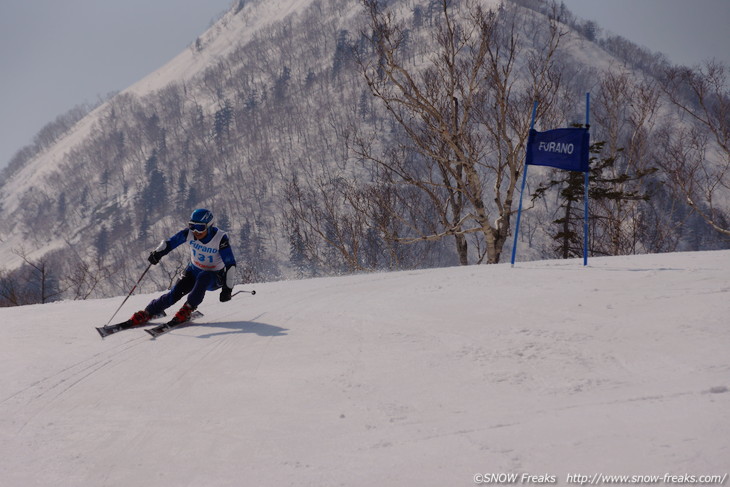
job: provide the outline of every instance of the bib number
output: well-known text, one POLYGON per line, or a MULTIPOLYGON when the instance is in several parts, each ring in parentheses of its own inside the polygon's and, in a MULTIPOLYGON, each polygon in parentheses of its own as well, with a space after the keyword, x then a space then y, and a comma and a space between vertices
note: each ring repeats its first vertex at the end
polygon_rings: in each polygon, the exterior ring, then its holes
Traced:
POLYGON ((194 249, 191 249, 194 257, 197 261, 201 263, 205 263, 207 262, 211 264, 215 263, 214 262, 213 256, 209 254, 201 253, 203 252, 198 252, 194 249))

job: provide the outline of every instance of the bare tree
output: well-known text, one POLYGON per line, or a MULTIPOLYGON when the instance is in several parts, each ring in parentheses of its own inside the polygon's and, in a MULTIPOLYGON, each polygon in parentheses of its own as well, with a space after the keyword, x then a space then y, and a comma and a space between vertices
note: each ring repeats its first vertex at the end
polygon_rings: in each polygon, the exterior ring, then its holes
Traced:
POLYGON ((353 182, 343 177, 324 177, 316 178, 306 186, 301 185, 295 177, 287 186, 285 194, 291 218, 301 226, 301 232, 308 234, 312 233, 327 244, 323 254, 317 249, 310 249, 318 254, 310 254, 310 258, 318 260, 322 264, 338 271, 338 262, 343 262, 349 271, 364 271, 362 252, 367 228, 364 214, 353 210, 354 206, 345 203, 358 198, 358 190, 353 182))
POLYGON ((46 254, 39 258, 34 259, 29 256, 25 249, 21 248, 12 251, 20 257, 31 270, 27 278, 26 294, 25 303, 46 303, 50 301, 55 297, 61 295, 63 291, 59 289, 54 267, 52 263, 54 259, 52 254, 46 254))
POLYGON ((727 220, 730 191, 730 93, 727 76, 727 65, 714 61, 709 61, 695 68, 673 67, 667 69, 661 87, 674 105, 680 109, 689 125, 676 125, 665 130, 662 135, 664 154, 657 158, 657 162, 667 174, 668 181, 674 191, 683 196, 687 202, 711 227, 725 235, 730 236, 730 225, 727 220))
POLYGON ((655 128, 655 115, 659 107, 659 91, 655 82, 649 79, 637 81, 631 73, 612 69, 602 73, 593 114, 596 137, 601 141, 601 175, 594 178, 597 183, 608 183, 611 195, 592 199, 592 251, 603 255, 619 255, 632 254, 644 249, 642 242, 644 213, 647 209, 646 177, 654 172, 652 154, 655 146, 651 143, 655 128))
POLYGON ((101 264, 98 260, 94 262, 79 261, 65 274, 63 280, 70 297, 76 300, 80 299, 84 300, 91 297, 101 282, 109 277, 103 271, 101 264))
POLYGON ((24 298, 24 294, 18 283, 17 274, 0 269, 0 307, 19 306, 25 304, 24 298))
POLYGON ((509 234, 515 191, 521 169, 533 101, 540 101, 540 114, 550 111, 560 83, 555 57, 563 33, 556 15, 546 18, 512 5, 503 5, 499 11, 485 10, 475 1, 452 2, 445 0, 438 1, 439 17, 435 27, 436 48, 422 66, 410 62, 408 41, 413 34, 397 21, 395 13, 384 11, 379 0, 361 0, 367 11, 370 32, 367 36, 376 58, 360 51, 358 61, 372 94, 379 99, 406 137, 400 143, 404 153, 416 153, 420 157, 393 157, 393 152, 375 150, 380 143, 374 136, 360 136, 352 145, 357 155, 425 193, 440 224, 440 231, 401 240, 407 242, 454 237, 461 264, 468 264, 466 234, 477 234, 486 242, 476 262, 497 263, 509 234), (528 42, 539 49, 524 47, 528 42))

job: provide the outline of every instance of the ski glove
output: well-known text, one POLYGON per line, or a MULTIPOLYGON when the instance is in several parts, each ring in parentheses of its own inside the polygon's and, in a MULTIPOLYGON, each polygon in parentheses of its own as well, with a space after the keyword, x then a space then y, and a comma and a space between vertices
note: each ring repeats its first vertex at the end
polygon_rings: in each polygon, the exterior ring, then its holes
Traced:
POLYGON ((148 258, 148 260, 151 264, 155 265, 159 263, 163 255, 165 255, 160 252, 155 251, 151 252, 148 258))
POLYGON ((153 265, 158 264, 163 256, 166 255, 167 243, 166 241, 162 241, 158 247, 153 251, 149 254, 148 261, 153 265))
POLYGON ((233 286, 235 285, 235 272, 236 268, 235 265, 227 268, 226 271, 224 283, 220 295, 220 302, 228 302, 231 298, 233 286))

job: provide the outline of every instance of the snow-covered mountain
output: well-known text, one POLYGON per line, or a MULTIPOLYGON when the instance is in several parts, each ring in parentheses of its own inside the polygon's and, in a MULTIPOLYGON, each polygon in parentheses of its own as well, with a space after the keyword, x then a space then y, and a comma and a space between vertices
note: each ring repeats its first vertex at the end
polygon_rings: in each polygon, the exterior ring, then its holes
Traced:
MULTIPOLYGON (((165 65, 120 93, 140 97, 144 97, 163 89, 171 84, 183 84, 188 83, 235 49, 244 44, 266 27, 292 14, 308 5, 310 0, 282 0, 260 1, 256 0, 252 2, 240 2, 213 25, 185 50, 165 65)), ((0 206, 3 210, 3 220, 12 221, 21 212, 24 198, 40 189, 50 194, 53 201, 58 199, 52 196, 58 191, 48 187, 48 183, 66 170, 80 170, 74 167, 85 163, 71 160, 71 166, 65 166, 71 151, 90 138, 100 119, 109 114, 110 101, 96 108, 79 122, 50 149, 41 153, 0 185, 0 206)), ((63 238, 52 238, 46 243, 36 242, 33 249, 29 249, 31 255, 42 255, 54 249, 64 247, 63 238)), ((0 240, 1 248, 8 250, 21 246, 26 236, 17 231, 0 240)), ((20 264, 21 260, 8 251, 9 259, 4 264, 10 267, 20 264)), ((15 220, 14 225, 17 230, 27 225, 21 220, 15 220)), ((98 166, 98 161, 92 161, 90 166, 98 166)))
MULTIPOLYGON (((255 296, 242 294, 223 304, 211 294, 199 309, 206 315, 198 322, 153 340, 142 330, 129 330, 101 340, 93 327, 107 322, 122 297, 0 309, 0 478, 4 487, 150 486, 431 486, 478 485, 487 475, 535 475, 560 486, 577 482, 575 475, 658 476, 657 484, 667 484, 663 476, 728 476, 730 422, 730 327, 730 252, 718 251, 591 259, 587 268, 575 260, 436 269, 259 284, 255 296)), ((155 295, 134 295, 119 314, 125 318, 155 295)))
MULTIPOLYGON (((371 168, 353 167, 348 145, 351 127, 358 123, 382 142, 396 132, 393 123, 374 101, 351 57, 351 48, 363 42, 363 5, 353 0, 242 0, 173 60, 91 112, 47 150, 39 154, 0 183, 0 223, 11 230, 0 235, 1 271, 16 269, 26 261, 43 264, 65 297, 99 297, 123 293, 143 270, 147 252, 181 227, 194 207, 209 207, 232 237, 246 281, 280 279, 303 274, 292 253, 299 231, 284 190, 297 181, 336 183, 359 177, 366 179, 371 168), (335 167, 333 174, 322 170, 335 167)), ((606 71, 626 73, 627 85, 638 73, 630 66, 567 26, 559 58, 570 68, 565 73, 565 117, 582 112, 583 95, 598 84, 606 71)), ((638 215, 646 219, 667 218, 650 251, 722 247, 700 227, 669 235, 691 219, 682 201, 671 200, 638 215)), ((436 10, 426 0, 390 2, 413 33, 412 63, 424 62, 430 55, 428 42, 436 10)), ((520 241, 520 254, 533 260, 553 254, 545 223, 555 219, 552 201, 525 214, 525 236, 520 241)), ((451 247, 428 243, 428 250, 403 245, 396 260, 401 268, 449 265, 458 261, 451 247)), ((307 235, 298 242, 309 247, 311 259, 331 267, 310 269, 307 275, 342 272, 341 259, 327 242, 326 228, 321 235, 307 235)), ((156 268, 145 290, 152 291, 172 279, 178 262, 156 268)), ((548 16, 523 6, 532 2, 507 2, 537 26, 546 24, 548 16)), ((525 52, 540 48, 540 36, 531 31, 520 33, 525 52)), ((621 215, 624 227, 652 226, 635 215, 621 215)), ((654 117, 661 122, 670 110, 662 106, 654 117)), ((485 0, 482 5, 496 9, 501 2, 485 0)), ((635 133, 645 135, 651 127, 639 126, 635 133)), ((600 131, 600 120, 594 121, 592 131, 600 131)), ((632 114, 617 122, 623 128, 632 114)), ((647 251, 647 246, 638 245, 633 251, 647 251)), ((332 194, 323 184, 322 194, 332 194)), ((388 268, 389 262, 373 268, 388 268)))
MULTIPOLYGON (((118 96, 131 95, 142 98, 160 91, 172 84, 184 85, 201 76, 218 61, 248 42, 256 35, 261 35, 261 31, 311 4, 309 0, 240 1, 186 49, 159 69, 121 92, 118 96)), ((70 154, 72 150, 89 139, 100 120, 109 115, 111 102, 107 102, 98 107, 77 124, 50 149, 38 155, 8 180, 2 182, 1 202, 5 218, 22 210, 23 198, 39 189, 51 193, 55 190, 48 187, 49 181, 66 171, 87 163, 73 160, 70 154), (70 167, 63 163, 70 162, 70 167)), ((9 236, 0 243, 7 248, 18 245, 23 239, 9 236)), ((54 247, 54 242, 39 250, 41 254, 54 247)), ((93 161, 90 166, 99 166, 99 161, 93 161)), ((19 221, 15 224, 22 228, 23 222, 19 221)))

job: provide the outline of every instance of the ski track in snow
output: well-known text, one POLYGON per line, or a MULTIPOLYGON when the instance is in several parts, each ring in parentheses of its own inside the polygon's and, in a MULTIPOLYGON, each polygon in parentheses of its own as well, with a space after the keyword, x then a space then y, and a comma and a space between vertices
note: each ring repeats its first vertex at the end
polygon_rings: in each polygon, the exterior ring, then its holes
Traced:
MULTIPOLYGON (((153 340, 141 329, 126 330, 101 340, 93 327, 104 323, 121 298, 0 309, 0 476, 3 486, 176 486, 293 485, 402 486, 474 485, 473 476, 478 472, 552 474, 564 485, 568 473, 643 474, 724 474, 728 468, 730 346, 730 251, 592 259, 587 269, 576 260, 411 271, 249 285, 257 296, 242 295, 222 304, 212 292, 200 307, 205 317, 153 340)), ((156 295, 133 296, 120 313, 129 315, 156 295)))

